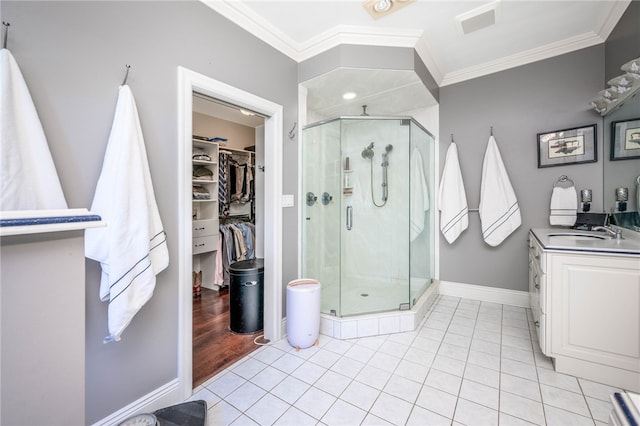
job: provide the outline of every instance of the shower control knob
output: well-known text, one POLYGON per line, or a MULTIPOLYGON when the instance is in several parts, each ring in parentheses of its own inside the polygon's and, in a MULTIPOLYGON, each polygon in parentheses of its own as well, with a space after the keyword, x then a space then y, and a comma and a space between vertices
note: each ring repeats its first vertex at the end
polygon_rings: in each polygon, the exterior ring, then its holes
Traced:
POLYGON ((318 197, 312 192, 308 192, 306 195, 306 202, 308 206, 313 206, 316 202, 318 197))
POLYGON ((323 205, 327 205, 331 202, 333 197, 328 193, 326 192, 325 191, 322 195, 322 203, 323 205))

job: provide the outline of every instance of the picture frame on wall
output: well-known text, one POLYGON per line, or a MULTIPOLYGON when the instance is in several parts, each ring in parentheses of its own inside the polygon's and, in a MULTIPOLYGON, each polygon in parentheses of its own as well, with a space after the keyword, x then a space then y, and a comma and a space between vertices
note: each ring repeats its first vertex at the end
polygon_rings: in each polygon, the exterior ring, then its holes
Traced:
POLYGON ((640 158, 640 118, 617 121, 612 122, 611 135, 611 160, 613 161, 617 160, 636 159, 640 158))
POLYGON ((597 124, 579 127, 559 130, 537 134, 538 154, 538 168, 588 163, 597 162, 597 134, 596 132, 597 124))

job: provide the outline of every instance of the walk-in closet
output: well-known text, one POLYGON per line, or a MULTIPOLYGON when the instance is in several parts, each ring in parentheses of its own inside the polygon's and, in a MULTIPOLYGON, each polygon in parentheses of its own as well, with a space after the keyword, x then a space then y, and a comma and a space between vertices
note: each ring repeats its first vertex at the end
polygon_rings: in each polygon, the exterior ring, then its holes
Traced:
POLYGON ((259 219, 263 214, 261 199, 264 193, 262 158, 264 135, 264 117, 198 93, 193 92, 192 135, 192 269, 193 303, 192 351, 193 387, 197 387, 223 369, 259 347, 262 330, 253 331, 258 327, 246 328, 230 327, 234 320, 231 304, 237 308, 239 293, 230 291, 238 265, 261 263, 262 248, 259 235, 262 223, 259 219))

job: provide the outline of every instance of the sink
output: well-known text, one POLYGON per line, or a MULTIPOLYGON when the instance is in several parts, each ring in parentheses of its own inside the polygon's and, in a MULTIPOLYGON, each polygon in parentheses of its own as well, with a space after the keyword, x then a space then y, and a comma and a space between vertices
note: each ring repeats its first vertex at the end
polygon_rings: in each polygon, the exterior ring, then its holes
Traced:
POLYGON ((558 241, 560 240, 569 242, 582 241, 607 240, 611 238, 607 236, 595 234, 580 233, 574 232, 558 232, 546 234, 553 241, 558 241))

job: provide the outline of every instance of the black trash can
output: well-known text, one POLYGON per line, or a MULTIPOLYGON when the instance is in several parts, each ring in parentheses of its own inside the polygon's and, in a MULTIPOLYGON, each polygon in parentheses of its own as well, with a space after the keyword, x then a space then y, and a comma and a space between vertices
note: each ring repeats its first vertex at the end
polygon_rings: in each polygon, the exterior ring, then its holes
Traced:
POLYGON ((235 333, 244 334, 249 334, 254 333, 263 329, 264 299, 264 259, 252 259, 237 262, 230 265, 229 269, 230 281, 229 287, 230 303, 230 330, 235 333))

